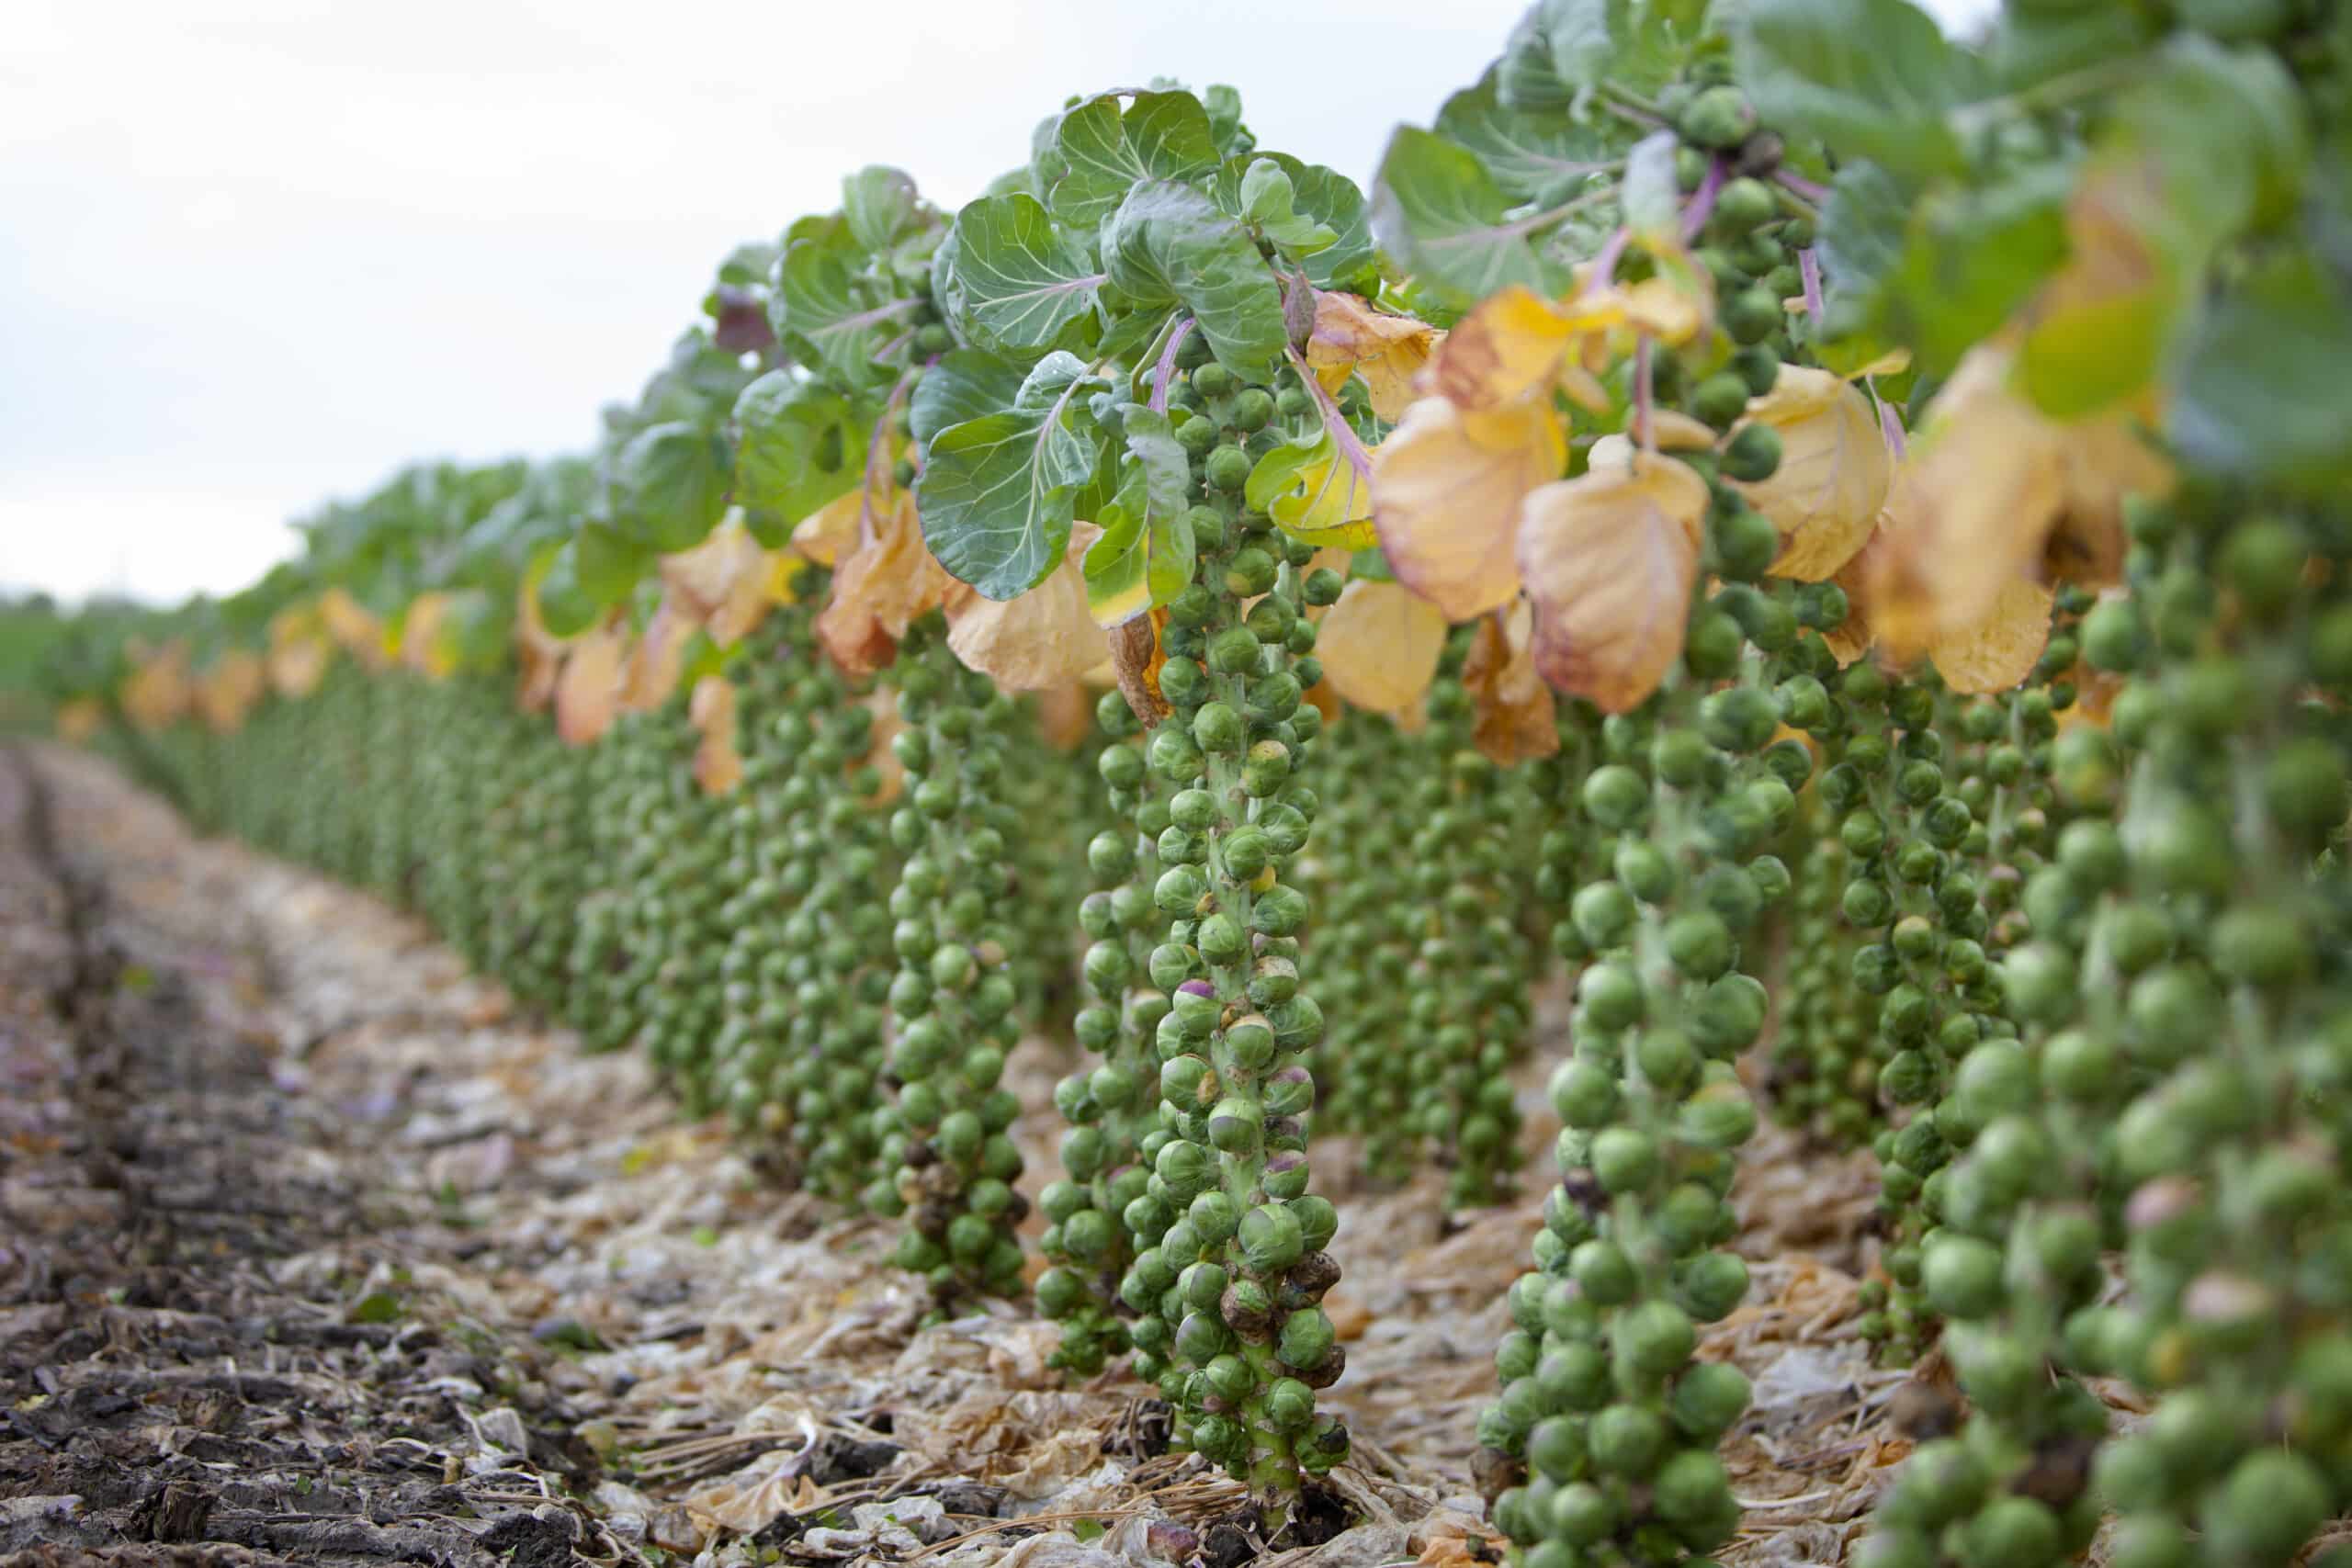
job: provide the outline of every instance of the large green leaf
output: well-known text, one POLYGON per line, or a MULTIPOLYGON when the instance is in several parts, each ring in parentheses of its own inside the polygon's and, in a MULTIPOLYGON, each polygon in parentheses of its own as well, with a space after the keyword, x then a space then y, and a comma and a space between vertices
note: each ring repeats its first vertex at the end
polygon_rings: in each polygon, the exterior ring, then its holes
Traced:
POLYGON ((578 586, 601 608, 625 601, 650 565, 650 554, 639 542, 627 536, 610 523, 585 522, 569 543, 578 586))
POLYGON ((620 454, 616 473, 626 498, 626 515, 632 535, 657 553, 669 554, 690 548, 706 538, 725 511, 733 462, 725 436, 684 422, 652 425, 635 435, 620 454))
POLYGON ((1280 287, 1244 228, 1218 210, 1208 196, 1190 186, 1164 180, 1136 185, 1102 226, 1102 243, 1110 281, 1127 299, 1143 306, 1180 302, 1192 312, 1217 360, 1235 373, 1251 380, 1270 380, 1288 340, 1280 287))
POLYGON ((984 197, 963 208, 934 262, 935 297, 950 325, 966 340, 994 354, 1027 359, 1062 344, 1074 325, 1091 317, 1103 276, 1081 246, 1057 227, 1043 204, 1027 195, 984 197))
POLYGON ((1372 205, 1372 223, 1385 252, 1440 296, 1464 304, 1514 283, 1548 292, 1555 281, 1529 242, 1530 223, 1508 217, 1512 204, 1473 153, 1430 132, 1403 126, 1393 137, 1376 177, 1372 205))
POLYGON ((2008 177, 1975 189, 1944 182, 1916 193, 1873 164, 1857 164, 1841 173, 1823 214, 1820 235, 1830 309, 1826 330, 1838 336, 1862 334, 1872 342, 1859 352, 1873 358, 1881 343, 1909 346, 1923 372, 1944 376, 1966 351, 2002 325, 2064 261, 2069 251, 2064 213, 2074 173, 2063 164, 2027 164, 2008 177))
POLYGON ((790 245, 779 265, 771 313, 779 336, 802 362, 820 365, 847 385, 863 385, 891 373, 881 361, 884 346, 908 334, 909 320, 922 302, 911 297, 884 298, 856 271, 861 260, 845 226, 837 226, 826 237, 799 239, 790 245))
POLYGON ((900 170, 873 164, 843 179, 842 215, 850 231, 859 246, 871 254, 886 251, 919 227, 922 206, 913 179, 900 170))
POLYGON ((572 537, 554 549, 537 576, 536 593, 541 623, 557 637, 570 637, 587 628, 593 622, 600 607, 597 598, 587 591, 581 580, 579 561, 579 541, 572 537))
POLYGON ((1646 93, 1665 83, 1678 69, 1698 34, 1705 7, 1703 0, 1543 0, 1538 9, 1539 32, 1549 50, 1555 80, 1572 93, 1606 83, 1646 93))
POLYGON ((2228 50, 2194 34, 2182 34, 2165 50, 2152 73, 2118 97, 2112 108, 2113 138, 2153 156, 2161 169, 2172 221, 2184 245, 2200 253, 2232 236, 2251 220, 2272 220, 2290 213, 2301 194, 2312 141, 2304 105, 2294 80, 2267 49, 2228 50))
POLYGON ((1628 141, 1622 122, 1606 116, 1588 126, 1563 113, 1532 113, 1504 106, 1497 93, 1497 73, 1490 69, 1476 86, 1452 96, 1439 111, 1435 130, 1440 136, 1471 152, 1503 195, 1511 200, 1554 204, 1575 193, 1591 175, 1611 168, 1623 156, 1628 141))
POLYGON ((1749 0, 1730 17, 1739 78, 1765 124, 1809 132, 1849 156, 1871 157, 1895 170, 1923 171, 1957 168, 1962 147, 1944 117, 1967 96, 1977 74, 1970 58, 1947 42, 1934 19, 1907 0, 1749 0))
POLYGON ((2352 476, 2352 294, 2306 253, 2297 250, 2269 260, 2206 316, 2188 343, 2166 420, 2170 435, 2186 457, 2201 467, 2255 482, 2281 486, 2315 496, 2338 495, 2352 476))
POLYGON ((957 349, 946 354, 924 371, 913 392, 909 405, 909 429, 919 452, 924 451, 941 430, 1011 408, 1023 383, 1024 374, 1021 366, 975 349, 957 349))
POLYGON ((744 509, 746 525, 763 545, 779 547, 797 522, 858 483, 866 459, 870 434, 846 400, 820 384, 780 368, 757 378, 738 400, 734 412, 739 433, 734 498, 744 509))
POLYGON ((1101 450, 1101 438, 1081 418, 1080 390, 1099 389, 1073 356, 1057 353, 1040 363, 1010 408, 940 430, 932 438, 917 489, 918 508, 927 545, 944 568, 988 598, 1007 601, 1035 586, 1063 559, 1072 522, 1074 495, 1094 472, 1101 450))
POLYGON ((1540 1, 1525 11, 1506 39, 1503 54, 1493 68, 1501 102, 1516 110, 1536 113, 1566 113, 1573 105, 1577 90, 1559 77, 1540 1))
POLYGON ((1062 115, 1055 133, 1055 148, 1067 170, 1052 184, 1050 203, 1055 216, 1071 227, 1089 231, 1122 204, 1132 186, 1149 180, 1191 180, 1213 172, 1221 160, 1208 112, 1189 92, 1137 93, 1123 112, 1115 96, 1092 99, 1062 115))
POLYGON ((1292 209, 1301 220, 1328 227, 1337 238, 1301 258, 1300 265, 1316 287, 1327 288, 1354 275, 1375 257, 1363 192, 1349 178, 1323 165, 1306 164, 1292 156, 1277 152, 1240 156, 1221 164, 1210 187, 1217 206, 1237 216, 1243 212, 1242 182, 1250 164, 1262 159, 1276 164, 1291 181, 1292 209))

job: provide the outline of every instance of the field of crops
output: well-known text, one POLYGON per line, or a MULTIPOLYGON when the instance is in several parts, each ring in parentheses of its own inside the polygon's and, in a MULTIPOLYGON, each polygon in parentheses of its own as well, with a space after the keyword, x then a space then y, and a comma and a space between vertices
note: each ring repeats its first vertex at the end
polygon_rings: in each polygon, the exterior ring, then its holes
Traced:
MULTIPOLYGON (((850 174, 839 205, 724 258, 694 324, 594 452, 542 464, 423 468, 310 522, 304 553, 241 593, 166 611, 3 616, 24 707, 219 833, 417 914, 508 1007, 638 1064, 692 1122, 725 1128, 762 1191, 890 1241, 915 1334, 1048 1323, 1041 1382, 1129 1398, 1170 1477, 1221 1487, 1222 1545, 1188 1525, 1071 1542, 1108 1561, 1387 1560, 1339 1551, 1410 1474, 1479 1515, 1408 1557, 1581 1565, 1847 1561, 1874 1568, 2248 1568, 2352 1559, 2335 1520, 2352 1506, 2352 13, 2328 0, 2018 0, 1969 48, 1898 0, 1542 0, 1484 75, 1395 135, 1367 185, 1256 144, 1236 92, 1164 84, 1068 100, 983 197, 944 213, 896 168, 850 174), (1764 1301, 1793 1313, 1802 1245, 1853 1279, 1835 1312, 1860 1467, 1807 1522, 1754 1451, 1780 1416, 1733 1352, 1764 1301), (1364 1428, 1366 1353, 1408 1388, 1443 1336, 1380 1337, 1366 1299, 1402 1300, 1405 1250, 1506 1233, 1523 1247, 1474 1353, 1493 1369, 1447 1435, 1364 1428)), ((803 1548, 718 1530, 693 1548, 716 1562, 803 1548)))

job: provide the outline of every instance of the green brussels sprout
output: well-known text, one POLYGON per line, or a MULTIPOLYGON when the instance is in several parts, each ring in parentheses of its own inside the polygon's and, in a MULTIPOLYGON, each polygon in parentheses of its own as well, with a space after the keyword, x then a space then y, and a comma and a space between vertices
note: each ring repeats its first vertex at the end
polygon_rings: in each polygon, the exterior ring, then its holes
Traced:
POLYGON ((1322 1366, 1337 1348, 1337 1335, 1329 1320, 1319 1307, 1306 1307, 1287 1314, 1283 1321, 1276 1344, 1276 1356, 1283 1365, 1309 1372, 1322 1366))

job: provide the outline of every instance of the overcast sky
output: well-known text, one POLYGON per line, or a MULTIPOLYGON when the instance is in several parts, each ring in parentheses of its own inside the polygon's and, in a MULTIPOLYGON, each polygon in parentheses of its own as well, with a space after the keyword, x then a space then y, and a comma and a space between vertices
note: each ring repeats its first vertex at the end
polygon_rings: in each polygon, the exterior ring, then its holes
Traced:
MULTIPOLYGON (((232 4, 12 0, 0 52, 0 588, 40 587, 69 597, 114 589, 161 599, 242 586, 294 547, 287 519, 369 488, 410 458, 544 456, 588 446, 601 403, 632 395, 686 323, 725 251, 836 203, 839 175, 866 163, 898 164, 950 210, 1024 154, 1031 128, 1071 92, 1141 84, 1155 74, 1238 85, 1261 141, 1364 180, 1396 122, 1423 122, 1493 56, 1525 0, 237 0, 232 4)), ((1982 15, 1994 0, 1937 0, 1947 17, 1982 15)))

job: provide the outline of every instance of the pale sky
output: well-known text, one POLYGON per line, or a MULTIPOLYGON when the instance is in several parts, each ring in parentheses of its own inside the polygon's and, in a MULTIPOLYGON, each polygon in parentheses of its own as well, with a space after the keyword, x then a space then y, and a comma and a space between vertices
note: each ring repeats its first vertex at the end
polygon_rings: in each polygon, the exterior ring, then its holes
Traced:
MULTIPOLYGON (((0 588, 127 592, 156 600, 243 586, 295 547, 287 522, 331 497, 362 494, 408 459, 543 457, 589 446, 602 403, 632 397, 693 315, 718 260, 733 245, 836 205, 839 176, 868 162, 899 164, 950 211, 1025 153, 1031 128, 1072 92, 1139 85, 1155 75, 1238 85, 1261 142, 1367 180, 1393 125, 1423 122, 1494 56, 1525 0, 571 0, 236 1, 232 4, 13 0, 0 44, 0 588)), ((1994 0, 1936 0, 1948 23, 1982 16, 1994 0)))

